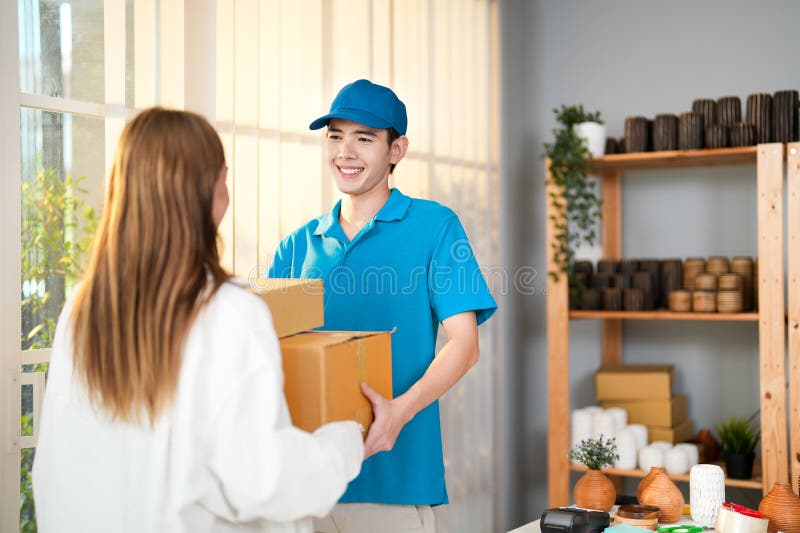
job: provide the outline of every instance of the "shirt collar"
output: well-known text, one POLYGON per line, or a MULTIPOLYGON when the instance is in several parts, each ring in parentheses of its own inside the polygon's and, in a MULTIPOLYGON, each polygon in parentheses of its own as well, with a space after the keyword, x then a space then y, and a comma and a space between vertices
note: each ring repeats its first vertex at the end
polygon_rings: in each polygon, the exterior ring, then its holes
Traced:
POLYGON ((393 188, 388 200, 375 216, 375 220, 380 221, 394 221, 403 219, 405 216, 407 211, 411 204, 411 199, 402 193, 398 189, 393 188))
MULTIPOLYGON (((405 216, 411 204, 411 198, 405 195, 397 189, 393 187, 389 199, 374 217, 376 221, 391 221, 402 220, 405 216)), ((333 207, 331 211, 318 218, 319 222, 314 232, 315 235, 326 235, 335 226, 339 226, 339 218, 341 207, 341 199, 333 207)))
POLYGON ((314 232, 314 235, 324 235, 335 225, 339 225, 338 219, 341 207, 341 200, 338 200, 330 212, 319 217, 319 222, 314 232))

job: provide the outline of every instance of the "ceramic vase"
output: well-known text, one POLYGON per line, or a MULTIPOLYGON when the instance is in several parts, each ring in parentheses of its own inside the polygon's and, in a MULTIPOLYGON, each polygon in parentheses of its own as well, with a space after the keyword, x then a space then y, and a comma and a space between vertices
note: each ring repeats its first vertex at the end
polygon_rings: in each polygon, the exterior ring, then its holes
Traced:
POLYGON ((651 467, 647 475, 642 479, 637 488, 637 499, 641 505, 642 494, 644 490, 652 481, 657 474, 665 472, 665 469, 662 467, 651 467))
POLYGON ((790 485, 779 481, 762 500, 757 510, 770 519, 769 520, 768 532, 773 533, 777 531, 790 532, 796 532, 800 531, 800 500, 793 492, 790 485))
POLYGON ((720 445, 708 429, 701 429, 695 436, 693 440, 702 444, 703 448, 703 458, 704 462, 709 463, 716 461, 719 457, 719 449, 720 445))
POLYGON ((690 473, 690 506, 692 520, 709 527, 715 525, 720 507, 725 502, 725 476, 723 470, 718 465, 698 464, 692 467, 690 473))
POLYGON ((573 493, 575 502, 578 507, 603 511, 609 511, 612 507, 616 498, 616 492, 613 484, 600 470, 588 470, 580 479, 576 484, 573 493))
POLYGON ((674 523, 680 520, 682 515, 685 500, 680 490, 665 472, 658 472, 650 483, 643 489, 640 503, 647 505, 652 505, 660 508, 660 523, 674 523))

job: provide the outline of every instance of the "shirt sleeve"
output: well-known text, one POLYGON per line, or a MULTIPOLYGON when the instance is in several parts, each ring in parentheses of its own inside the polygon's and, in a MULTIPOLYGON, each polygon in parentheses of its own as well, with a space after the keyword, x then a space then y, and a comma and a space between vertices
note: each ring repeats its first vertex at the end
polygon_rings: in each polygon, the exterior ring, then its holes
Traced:
POLYGON ((251 373, 241 382, 216 417, 218 422, 212 432, 210 469, 221 484, 222 489, 238 520, 243 522, 260 519, 282 522, 297 520, 309 516, 325 516, 344 492, 348 483, 359 474, 363 457, 363 443, 360 428, 355 422, 338 422, 325 425, 312 434, 288 425, 288 416, 280 415, 288 412, 283 394, 283 381, 278 344, 273 332, 272 338, 265 339, 254 336, 244 347, 261 352, 268 364, 251 373))
POLYGON ((478 326, 490 318, 497 308, 496 303, 489 290, 465 232, 457 216, 454 215, 447 220, 435 243, 431 257, 428 281, 429 295, 433 310, 439 322, 459 313, 470 311, 475 311, 478 326))
POLYGON ((281 241, 273 256, 273 260, 269 268, 268 277, 273 278, 288 278, 292 277, 292 267, 293 247, 290 238, 287 238, 281 241))

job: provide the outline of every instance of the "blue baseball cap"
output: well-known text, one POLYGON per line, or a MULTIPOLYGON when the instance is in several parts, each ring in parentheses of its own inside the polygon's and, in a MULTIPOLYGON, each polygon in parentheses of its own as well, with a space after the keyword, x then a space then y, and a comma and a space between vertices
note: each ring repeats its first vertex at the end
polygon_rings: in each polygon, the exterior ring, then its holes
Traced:
POLYGON ((365 79, 360 79, 343 87, 332 102, 329 113, 313 121, 308 128, 312 130, 317 130, 327 125, 330 119, 337 118, 349 120, 372 128, 381 129, 393 128, 401 135, 405 135, 407 128, 407 117, 405 105, 391 89, 371 82, 365 79))

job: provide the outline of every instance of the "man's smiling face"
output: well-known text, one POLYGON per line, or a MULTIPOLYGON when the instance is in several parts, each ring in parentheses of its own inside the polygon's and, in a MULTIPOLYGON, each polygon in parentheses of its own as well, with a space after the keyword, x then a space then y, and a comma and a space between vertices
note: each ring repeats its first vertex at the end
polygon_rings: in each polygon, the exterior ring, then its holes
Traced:
POLYGON ((357 196, 367 193, 382 183, 388 183, 390 164, 397 162, 392 160, 392 151, 388 143, 387 130, 371 128, 358 123, 343 119, 330 119, 326 136, 326 144, 329 167, 338 188, 341 192, 353 196, 357 196))

